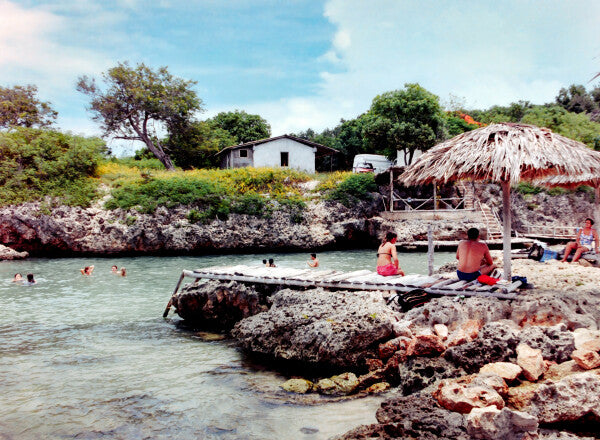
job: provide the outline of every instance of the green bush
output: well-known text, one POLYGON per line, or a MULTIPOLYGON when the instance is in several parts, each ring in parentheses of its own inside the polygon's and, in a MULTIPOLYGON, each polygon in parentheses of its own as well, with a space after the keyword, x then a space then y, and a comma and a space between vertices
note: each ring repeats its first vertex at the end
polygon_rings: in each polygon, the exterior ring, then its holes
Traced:
POLYGON ((90 178, 96 175, 98 165, 105 150, 104 142, 97 138, 87 138, 61 133, 56 131, 26 128, 18 128, 7 132, 0 133, 0 205, 7 205, 39 200, 46 196, 57 198, 60 204, 75 206, 88 206, 97 196, 96 189, 98 183, 90 178))
POLYGON ((264 215, 266 207, 266 201, 263 197, 256 193, 250 192, 241 195, 234 200, 232 204, 232 212, 240 214, 245 214, 259 217, 264 215))
POLYGON ((362 200, 369 199, 371 192, 377 191, 374 174, 370 173, 362 173, 360 174, 352 174, 347 177, 335 188, 328 193, 326 197, 329 200, 337 201, 347 206, 351 206, 357 204, 362 200))
POLYGON ((520 182, 515 190, 519 193, 527 195, 528 194, 538 194, 543 191, 543 188, 535 186, 527 182, 520 182))

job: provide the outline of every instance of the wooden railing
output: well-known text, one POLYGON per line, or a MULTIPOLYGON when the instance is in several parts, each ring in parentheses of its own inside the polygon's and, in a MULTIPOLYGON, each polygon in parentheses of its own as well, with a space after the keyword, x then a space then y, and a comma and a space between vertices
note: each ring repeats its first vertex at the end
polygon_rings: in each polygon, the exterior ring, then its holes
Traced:
POLYGON ((562 239, 574 238, 576 235, 579 227, 571 226, 555 226, 533 225, 525 225, 522 229, 524 230, 523 234, 525 235, 537 237, 544 237, 562 239))
POLYGON ((398 210, 397 204, 402 203, 400 210, 408 211, 421 210, 431 210, 435 211, 440 210, 454 210, 465 209, 465 199, 456 197, 444 198, 413 198, 409 197, 405 198, 398 196, 395 193, 392 201, 393 205, 393 210, 398 210))

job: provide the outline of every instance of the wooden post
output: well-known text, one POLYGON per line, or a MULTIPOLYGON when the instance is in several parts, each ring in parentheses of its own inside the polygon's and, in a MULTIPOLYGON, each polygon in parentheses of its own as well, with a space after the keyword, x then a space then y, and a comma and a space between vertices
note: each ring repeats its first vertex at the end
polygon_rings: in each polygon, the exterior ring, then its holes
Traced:
POLYGON ((394 167, 390 168, 390 212, 393 212, 394 210, 394 206, 393 181, 393 168, 394 167))
POLYGON ((437 205, 437 195, 436 186, 436 182, 434 179, 433 184, 433 209, 435 212, 437 205))
POLYGON ((431 223, 429 223, 428 226, 428 274, 429 276, 433 275, 434 250, 433 237, 433 228, 431 223))
POLYGON ((174 296, 177 292, 185 276, 185 275, 182 271, 182 273, 177 284, 173 293, 167 305, 163 314, 163 318, 167 317, 170 310, 172 304, 172 300, 174 296))
POLYGON ((504 279, 510 281, 512 280, 511 269, 511 223, 510 200, 510 181, 502 181, 501 184, 502 188, 503 210, 503 261, 504 279))
MULTIPOLYGON (((600 182, 596 180, 595 190, 594 211, 594 219, 595 223, 594 226, 596 229, 600 227, 600 182)), ((600 252, 600 250, 596 248, 596 252, 600 252)))

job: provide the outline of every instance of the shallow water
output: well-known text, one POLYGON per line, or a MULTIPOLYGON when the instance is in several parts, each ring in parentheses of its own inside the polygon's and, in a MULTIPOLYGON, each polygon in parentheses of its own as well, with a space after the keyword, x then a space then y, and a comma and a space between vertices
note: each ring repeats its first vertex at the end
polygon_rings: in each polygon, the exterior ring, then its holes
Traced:
MULTIPOLYGON (((182 269, 231 264, 255 264, 271 256, 280 267, 306 267, 307 253, 293 254, 167 257, 41 259, 13 262, 0 262, 0 300, 3 306, 0 318, 0 439, 139 439, 325 439, 361 424, 376 422, 374 415, 383 397, 371 397, 339 402, 325 402, 309 405, 297 402, 277 388, 288 377, 247 361, 231 341, 209 341, 176 326, 176 319, 162 320, 162 313, 182 269), (17 285, 10 282, 15 272, 34 273, 38 284, 31 286, 17 285), (127 267, 128 276, 124 278, 109 273, 111 264, 127 267), (92 277, 83 277, 78 270, 89 263, 96 266, 92 277)), ((344 270, 373 269, 375 250, 319 253, 321 268, 344 270)), ((399 256, 401 267, 408 273, 426 273, 426 256, 410 252, 399 256)), ((453 259, 453 253, 436 253, 436 267, 453 259)))

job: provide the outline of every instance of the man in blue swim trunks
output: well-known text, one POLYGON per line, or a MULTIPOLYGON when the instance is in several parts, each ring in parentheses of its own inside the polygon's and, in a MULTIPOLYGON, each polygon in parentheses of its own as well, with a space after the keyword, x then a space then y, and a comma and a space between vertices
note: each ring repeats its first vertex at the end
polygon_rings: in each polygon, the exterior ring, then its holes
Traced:
POLYGON ((459 243, 456 255, 458 262, 457 275, 460 280, 469 281, 473 281, 483 274, 487 275, 494 270, 496 266, 494 264, 487 245, 479 241, 479 229, 472 228, 467 231, 468 240, 464 240, 459 243))

